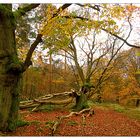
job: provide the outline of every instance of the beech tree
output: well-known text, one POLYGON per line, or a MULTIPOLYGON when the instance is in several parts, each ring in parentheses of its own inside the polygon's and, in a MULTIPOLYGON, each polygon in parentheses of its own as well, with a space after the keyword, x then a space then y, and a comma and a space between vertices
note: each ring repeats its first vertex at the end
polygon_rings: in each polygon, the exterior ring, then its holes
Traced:
MULTIPOLYGON (((35 41, 34 41, 29 50, 26 57, 25 62, 21 63, 17 54, 16 40, 15 38, 16 22, 18 18, 25 15, 26 13, 39 6, 39 4, 30 4, 23 7, 19 7, 16 11, 12 11, 12 4, 0 4, 0 80, 1 78, 0 91, 0 130, 5 131, 10 131, 15 130, 16 126, 16 122, 18 119, 19 99, 19 90, 20 78, 21 78, 24 71, 32 64, 31 59, 33 53, 36 47, 42 40, 42 34, 38 34, 35 41)), ((60 12, 69 6, 71 5, 69 4, 65 4, 60 8, 53 14, 51 18, 58 16, 60 12)))
MULTIPOLYGON (((92 42, 91 40, 89 41, 86 36, 85 39, 85 43, 81 44, 79 41, 79 45, 75 43, 75 40, 72 36, 71 38, 71 42, 69 45, 69 50, 65 51, 67 52, 67 57, 72 59, 71 60, 74 62, 74 69, 77 74, 79 78, 78 78, 80 82, 81 87, 81 91, 79 94, 80 97, 77 96, 76 108, 77 110, 81 110, 87 104, 87 100, 91 97, 96 93, 98 95, 98 99, 97 99, 100 103, 101 97, 101 88, 103 83, 107 80, 110 75, 109 72, 112 68, 111 64, 117 55, 118 53, 124 45, 124 43, 120 44, 119 40, 109 35, 108 35, 107 39, 103 42, 97 40, 97 39, 100 34, 97 35, 95 31, 94 30, 92 42), (78 52, 78 48, 80 49, 83 54, 79 58, 78 52), (83 57, 84 61, 82 65, 80 59, 82 59, 83 57), (95 88, 91 91, 93 92, 90 92, 91 88, 95 88), (98 55, 98 56, 95 55, 99 54, 98 55), (86 45, 87 42, 87 47, 86 45), (100 50, 100 54, 99 52, 100 50)), ((127 39, 128 39, 132 30, 130 28, 130 33, 128 34, 127 39)))

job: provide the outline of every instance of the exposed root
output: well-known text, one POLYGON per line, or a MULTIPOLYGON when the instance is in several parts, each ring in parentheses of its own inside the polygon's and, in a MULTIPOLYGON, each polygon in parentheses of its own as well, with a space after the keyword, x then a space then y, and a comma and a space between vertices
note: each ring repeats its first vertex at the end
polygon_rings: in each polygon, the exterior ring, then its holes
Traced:
POLYGON ((51 136, 55 136, 54 135, 58 127, 62 121, 63 120, 66 118, 72 117, 74 115, 78 115, 83 114, 82 117, 82 122, 85 123, 85 121, 86 117, 88 117, 93 115, 94 114, 94 110, 91 108, 87 108, 85 109, 84 109, 79 112, 72 112, 69 114, 65 116, 59 116, 57 121, 55 121, 54 125, 50 128, 51 130, 51 136), (87 113, 88 112, 87 116, 84 115, 83 113, 87 113))

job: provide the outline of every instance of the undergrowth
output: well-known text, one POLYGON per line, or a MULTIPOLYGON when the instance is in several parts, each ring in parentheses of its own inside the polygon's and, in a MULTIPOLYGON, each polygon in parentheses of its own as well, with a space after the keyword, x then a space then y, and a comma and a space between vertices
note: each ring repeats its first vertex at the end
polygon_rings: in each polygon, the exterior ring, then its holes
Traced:
POLYGON ((73 126, 78 125, 78 123, 74 121, 69 121, 68 124, 69 126, 73 126))
POLYGON ((89 102, 88 100, 88 105, 94 108, 95 107, 97 107, 103 109, 111 109, 117 112, 122 113, 128 116, 128 117, 140 120, 140 108, 131 108, 126 106, 122 106, 118 104, 114 103, 104 102, 105 103, 100 103, 94 102, 90 100, 89 102))
POLYGON ((30 122, 21 120, 19 120, 16 122, 16 126, 18 127, 27 126, 25 125, 30 125, 30 122))

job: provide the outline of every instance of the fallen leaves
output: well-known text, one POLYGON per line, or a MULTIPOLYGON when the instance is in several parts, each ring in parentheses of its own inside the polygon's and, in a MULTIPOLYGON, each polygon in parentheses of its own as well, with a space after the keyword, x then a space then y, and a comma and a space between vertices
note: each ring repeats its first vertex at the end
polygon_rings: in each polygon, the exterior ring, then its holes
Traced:
MULTIPOLYGON (((140 121, 132 119, 121 113, 116 112, 112 110, 105 110, 97 108, 94 109, 95 113, 93 116, 86 117, 84 125, 83 126, 82 119, 82 115, 74 116, 69 117, 71 118, 66 118, 60 125, 58 129, 55 134, 55 136, 140 136, 140 121), (75 125, 67 125, 71 122, 75 122, 77 124, 75 125)), ((21 111, 21 115, 23 119, 30 122, 35 122, 33 123, 29 123, 31 124, 29 126, 19 127, 16 132, 9 133, 6 135, 13 136, 50 136, 50 129, 47 127, 46 122, 51 122, 55 121, 58 116, 62 116, 67 115, 70 113, 67 111, 63 111, 59 110, 61 111, 43 112, 33 112, 35 113, 25 112, 25 114, 21 111), (38 122, 40 123, 34 123, 38 122)))

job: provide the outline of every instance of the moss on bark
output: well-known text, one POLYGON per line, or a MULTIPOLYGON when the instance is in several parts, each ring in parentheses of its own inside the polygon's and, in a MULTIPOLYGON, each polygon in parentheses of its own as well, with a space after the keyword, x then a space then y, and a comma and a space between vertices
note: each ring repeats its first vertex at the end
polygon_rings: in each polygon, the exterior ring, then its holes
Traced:
POLYGON ((88 108, 87 100, 88 102, 87 95, 83 93, 78 97, 77 96, 76 102, 76 106, 74 108, 75 111, 79 111, 85 108, 88 108))
POLYGON ((12 5, 10 4, 2 4, 0 8, 5 8, 1 11, 0 9, 0 77, 1 81, 0 86, 0 130, 4 131, 8 130, 9 131, 15 130, 16 126, 16 122, 18 118, 19 97, 19 86, 20 74, 19 62, 17 54, 15 36, 15 20, 12 11, 12 5), (13 65, 14 63, 14 67, 13 65))

